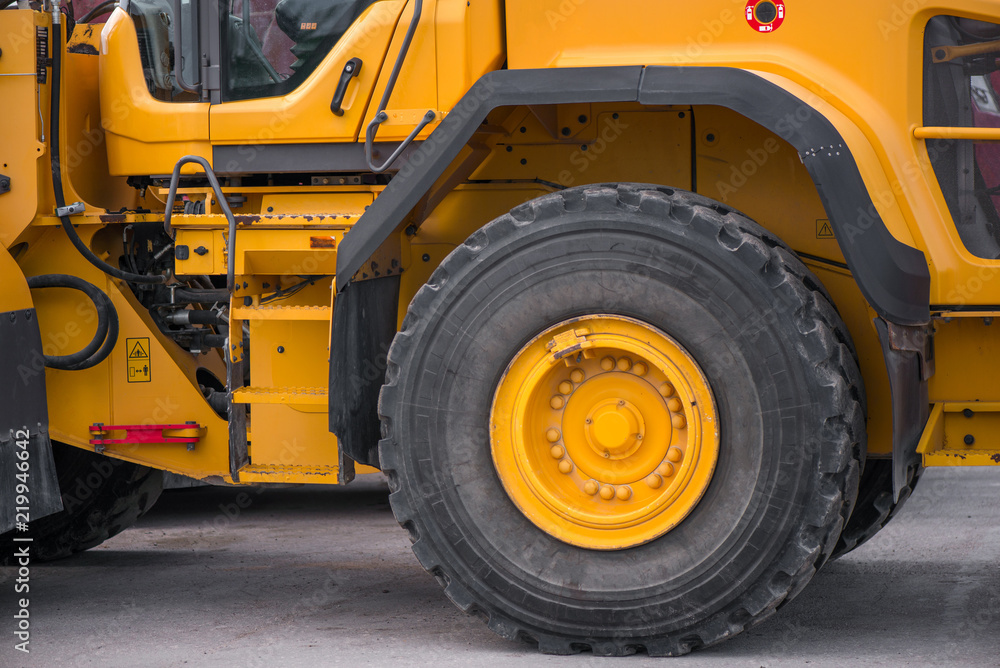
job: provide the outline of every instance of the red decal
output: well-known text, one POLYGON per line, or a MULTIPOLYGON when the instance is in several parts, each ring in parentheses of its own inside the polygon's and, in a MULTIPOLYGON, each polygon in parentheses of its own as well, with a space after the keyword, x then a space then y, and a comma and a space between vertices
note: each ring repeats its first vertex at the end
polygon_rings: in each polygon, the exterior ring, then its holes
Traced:
POLYGON ((745 17, 748 25, 756 31, 762 33, 769 33, 778 29, 784 21, 785 15, 785 3, 781 0, 748 0, 745 9, 745 17))

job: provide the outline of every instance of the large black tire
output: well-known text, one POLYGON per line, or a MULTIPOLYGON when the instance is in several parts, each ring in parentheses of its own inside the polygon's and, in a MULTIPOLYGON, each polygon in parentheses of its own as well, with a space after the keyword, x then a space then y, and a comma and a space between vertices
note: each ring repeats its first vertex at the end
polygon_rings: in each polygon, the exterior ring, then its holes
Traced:
MULTIPOLYGON (((63 502, 63 511, 32 521, 27 535, 33 539, 30 549, 33 561, 49 561, 64 558, 97 545, 131 526, 152 507, 162 491, 163 475, 162 471, 102 456, 65 444, 53 442, 53 454, 63 502)), ((4 559, 9 560, 13 550, 14 531, 0 536, 4 559)))
POLYGON ((734 210, 695 194, 653 186, 623 184, 576 188, 538 198, 491 222, 449 255, 414 299, 391 347, 379 411, 384 425, 379 458, 390 483, 392 511, 409 532, 416 556, 462 610, 482 617, 499 636, 538 644, 543 653, 567 653, 679 655, 733 636, 767 617, 798 593, 831 554, 854 502, 866 447, 864 387, 847 330, 816 278, 778 239, 734 210), (676 339, 699 363, 715 394, 721 435, 720 458, 706 494, 683 522, 651 543, 616 551, 583 549, 558 540, 527 520, 506 494, 492 461, 488 424, 494 390, 510 360, 521 347, 555 323, 593 313, 617 314, 646 322, 676 339))
POLYGON ((893 464, 891 460, 881 460, 868 459, 861 477, 858 497, 854 510, 840 538, 831 559, 838 558, 856 549, 872 538, 897 515, 915 488, 922 472, 919 466, 913 466, 908 470, 907 483, 904 487, 897 502, 893 501, 893 464))

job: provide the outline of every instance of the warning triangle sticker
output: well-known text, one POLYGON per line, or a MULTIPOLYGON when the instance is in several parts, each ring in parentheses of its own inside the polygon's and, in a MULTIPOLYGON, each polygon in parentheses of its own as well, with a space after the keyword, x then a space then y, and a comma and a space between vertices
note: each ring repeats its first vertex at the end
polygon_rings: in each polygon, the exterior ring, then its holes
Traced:
POLYGON ((148 359, 149 356, 146 350, 142 347, 141 342, 136 342, 129 354, 129 359, 148 359))
POLYGON ((817 231, 817 238, 834 238, 834 233, 831 227, 828 222, 824 221, 821 225, 817 231))

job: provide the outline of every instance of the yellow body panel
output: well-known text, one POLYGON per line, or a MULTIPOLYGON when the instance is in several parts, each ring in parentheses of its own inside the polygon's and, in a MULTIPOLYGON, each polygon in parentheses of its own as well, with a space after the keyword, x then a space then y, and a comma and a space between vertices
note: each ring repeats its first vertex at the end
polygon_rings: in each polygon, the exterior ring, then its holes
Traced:
POLYGON ((512 68, 647 65, 735 66, 754 71, 786 88, 828 117, 845 138, 858 162, 876 206, 893 235, 924 250, 932 270, 931 303, 996 304, 1000 299, 1000 290, 969 291, 968 284, 980 280, 980 272, 994 274, 1000 266, 996 261, 976 258, 963 246, 939 189, 923 141, 914 138, 912 128, 922 125, 922 58, 924 26, 931 17, 947 14, 997 22, 999 13, 996 4, 985 0, 948 1, 910 11, 895 3, 873 3, 854 0, 838 4, 835 11, 825 3, 796 3, 779 30, 761 35, 748 28, 742 17, 743 2, 672 3, 660 5, 661 11, 649 11, 650 4, 634 0, 618 3, 612 13, 599 4, 574 2, 511 0, 506 3, 508 65, 512 68), (863 21, 851 22, 848 36, 830 28, 837 16, 865 16, 863 21), (692 31, 676 26, 701 27, 692 31))
MULTIPOLYGON (((173 103, 156 100, 150 95, 143 78, 137 33, 134 24, 125 12, 118 8, 112 14, 104 28, 101 37, 100 76, 100 101, 102 121, 106 132, 109 170, 112 175, 170 174, 178 160, 185 155, 197 155, 212 161, 209 128, 209 105, 205 103, 173 103)), ((195 166, 188 165, 183 173, 195 173, 195 166)))
POLYGON ((3 154, 0 158, 0 174, 9 177, 11 192, 0 198, 0 243, 9 248, 37 215, 51 207, 46 185, 49 169, 46 123, 40 110, 49 106, 48 86, 38 85, 36 77, 35 44, 35 26, 46 27, 50 24, 48 15, 22 10, 0 11, 0 35, 6 36, 2 44, 3 56, 0 60, 0 97, 3 101, 3 121, 0 125, 0 144, 3 148, 3 154))

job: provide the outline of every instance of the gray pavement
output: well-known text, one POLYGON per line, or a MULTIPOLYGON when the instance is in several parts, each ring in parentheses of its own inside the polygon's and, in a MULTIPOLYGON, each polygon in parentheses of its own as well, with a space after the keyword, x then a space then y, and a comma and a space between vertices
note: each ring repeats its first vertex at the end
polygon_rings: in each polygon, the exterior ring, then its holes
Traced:
MULTIPOLYGON (((13 651, 14 575, 9 568, 0 577, 0 666, 357 666, 370 665, 499 666, 633 666, 670 663, 643 656, 620 659, 542 656, 529 647, 496 638, 479 620, 462 615, 445 597, 436 582, 420 568, 389 508, 384 481, 370 476, 343 489, 327 487, 254 490, 199 488, 169 491, 140 524, 77 558, 31 567, 31 655, 13 651)), ((823 569, 801 595, 767 621, 740 637, 677 661, 674 665, 747 667, 884 665, 889 666, 1000 666, 1000 469, 929 470, 902 514, 870 543, 823 569)))

